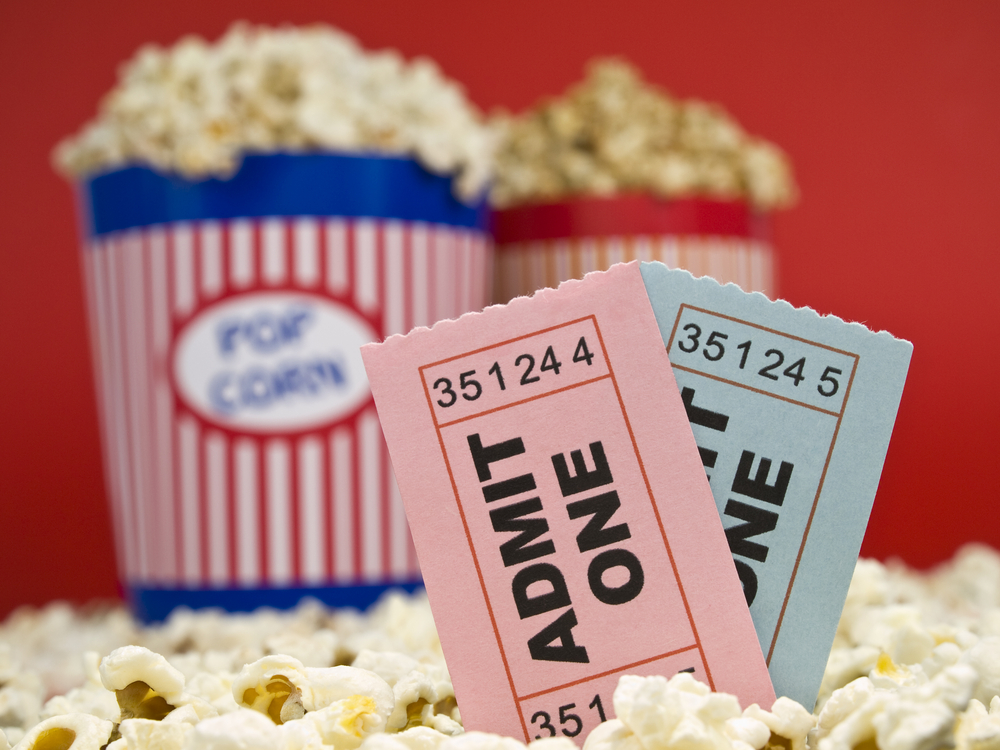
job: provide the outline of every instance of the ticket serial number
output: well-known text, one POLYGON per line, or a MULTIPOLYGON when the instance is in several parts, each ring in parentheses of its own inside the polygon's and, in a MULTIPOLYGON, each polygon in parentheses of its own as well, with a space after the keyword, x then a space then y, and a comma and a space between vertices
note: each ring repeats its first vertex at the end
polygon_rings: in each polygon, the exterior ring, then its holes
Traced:
POLYGON ((440 362, 420 368, 426 392, 439 425, 601 378, 610 375, 599 335, 592 319, 586 318, 505 341, 440 362))
MULTIPOLYGON (((567 691, 560 691, 561 698, 553 695, 541 696, 522 705, 527 710, 523 717, 530 723, 528 730, 535 740, 561 735, 572 738, 582 734, 585 738, 598 724, 608 720, 607 711, 613 708, 613 685, 617 684, 618 676, 610 675, 611 686, 605 680, 600 690, 595 690, 592 683, 589 691, 585 684, 567 691), (573 701, 558 705, 569 696, 573 701)), ((671 674, 676 666, 676 662, 660 662, 658 668, 653 673, 671 674)), ((689 667, 678 670, 697 675, 697 679, 705 681, 705 675, 694 667, 689 667)))
MULTIPOLYGON (((525 351, 514 358, 512 369, 516 370, 514 382, 522 386, 527 386, 540 381, 545 372, 552 372, 555 376, 559 375, 564 365, 557 356, 553 345, 548 345, 545 350, 535 375, 536 356, 525 351)), ((475 378, 478 372, 474 369, 458 374, 458 382, 463 398, 469 401, 476 401, 483 393, 483 385, 475 378)), ((436 401, 440 407, 447 408, 455 405, 458 398, 452 379, 447 377, 439 377, 434 381, 433 388, 443 396, 436 401)), ((574 350, 571 364, 583 363, 591 367, 595 355, 591 352, 585 336, 581 336, 574 350)), ((495 377, 496 385, 501 391, 506 390, 507 386, 500 360, 495 360, 487 371, 487 375, 495 377)))
MULTIPOLYGON (((557 736, 557 729, 553 721, 557 722, 562 735, 572 738, 580 735, 584 727, 584 721, 582 721, 576 703, 570 703, 559 707, 551 713, 544 710, 537 711, 530 717, 531 724, 540 732, 534 735, 534 740, 557 736)), ((596 712, 592 722, 588 720, 587 725, 601 723, 607 720, 603 703, 599 694, 595 694, 588 707, 596 712)))
POLYGON ((839 413, 857 362, 856 355, 697 308, 682 306, 668 351, 674 366, 729 381, 827 411, 839 413))

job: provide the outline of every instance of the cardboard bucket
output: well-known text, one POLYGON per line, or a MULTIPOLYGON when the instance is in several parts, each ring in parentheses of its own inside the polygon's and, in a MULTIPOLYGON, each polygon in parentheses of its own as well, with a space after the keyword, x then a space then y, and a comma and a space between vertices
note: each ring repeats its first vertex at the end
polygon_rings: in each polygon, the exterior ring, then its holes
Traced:
POLYGON ((744 202, 700 199, 664 200, 640 194, 608 198, 583 198, 556 203, 523 205, 494 213, 494 233, 497 245, 494 302, 504 302, 571 278, 581 278, 589 271, 602 270, 618 262, 636 260, 658 260, 673 268, 685 268, 697 276, 710 275, 722 283, 733 282, 748 291, 760 291, 772 297, 777 293, 774 254, 771 243, 769 216, 755 211, 744 202))
POLYGON ((420 581, 418 565, 358 349, 361 344, 485 306, 493 263, 484 205, 466 206, 452 197, 450 180, 428 173, 414 161, 402 158, 316 154, 248 156, 233 179, 192 182, 135 167, 96 176, 80 186, 86 224, 83 258, 106 471, 120 578, 125 595, 139 616, 157 621, 178 605, 250 609, 263 605, 287 607, 308 595, 334 605, 367 606, 388 587, 414 588, 420 581))

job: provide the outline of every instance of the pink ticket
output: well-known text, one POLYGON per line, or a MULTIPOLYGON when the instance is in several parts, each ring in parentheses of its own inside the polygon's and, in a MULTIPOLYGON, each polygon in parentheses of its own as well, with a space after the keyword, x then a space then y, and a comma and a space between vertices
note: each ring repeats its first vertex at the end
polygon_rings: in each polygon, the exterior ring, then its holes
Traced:
POLYGON ((636 262, 493 308, 361 348, 465 727, 530 739, 556 735, 582 740, 601 721, 612 716, 612 694, 620 676, 691 672, 715 689, 769 708, 775 697, 708 482, 636 262))

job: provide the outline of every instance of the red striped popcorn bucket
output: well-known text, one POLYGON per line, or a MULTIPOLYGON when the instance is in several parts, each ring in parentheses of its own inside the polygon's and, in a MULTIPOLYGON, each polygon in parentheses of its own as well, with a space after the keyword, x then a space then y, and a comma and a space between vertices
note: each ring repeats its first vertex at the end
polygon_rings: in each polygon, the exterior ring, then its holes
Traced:
POLYGON ((722 283, 733 282, 750 291, 760 291, 772 297, 776 294, 775 261, 770 239, 769 216, 756 212, 744 202, 701 199, 664 200, 644 195, 631 195, 606 198, 583 198, 548 204, 526 204, 494 213, 494 233, 497 245, 494 302, 504 302, 571 278, 581 278, 589 271, 605 269, 617 262, 636 260, 658 260, 673 268, 685 268, 697 276, 710 275, 722 283))
POLYGON ((367 606, 389 587, 415 588, 420 573, 358 348, 362 344, 485 306, 493 258, 484 205, 469 207, 452 197, 449 179, 431 175, 409 158, 325 155, 250 155, 232 180, 186 181, 131 167, 89 179, 80 190, 89 220, 83 254, 106 472, 121 583, 137 615, 158 621, 177 605, 245 610, 264 605, 287 607, 309 595, 333 605, 367 606))

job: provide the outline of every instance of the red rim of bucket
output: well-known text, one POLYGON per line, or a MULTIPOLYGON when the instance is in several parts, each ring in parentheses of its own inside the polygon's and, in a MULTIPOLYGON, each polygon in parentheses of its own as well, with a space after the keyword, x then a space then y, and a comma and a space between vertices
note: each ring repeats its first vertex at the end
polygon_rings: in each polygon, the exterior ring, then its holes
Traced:
POLYGON ((767 241, 771 238, 769 215, 755 210, 744 201, 725 201, 697 198, 666 200, 643 194, 633 194, 610 197, 590 197, 543 204, 527 204, 496 211, 493 218, 495 239, 498 245, 535 241, 591 237, 662 235, 732 236, 767 241))

